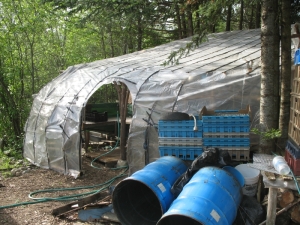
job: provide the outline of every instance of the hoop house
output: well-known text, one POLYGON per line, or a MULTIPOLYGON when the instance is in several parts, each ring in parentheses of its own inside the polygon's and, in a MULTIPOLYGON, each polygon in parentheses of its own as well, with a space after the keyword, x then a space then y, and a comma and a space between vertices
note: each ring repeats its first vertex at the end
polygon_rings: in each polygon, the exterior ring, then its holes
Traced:
MULTIPOLYGON (((218 109, 240 109, 250 105, 252 113, 252 123, 256 122, 259 105, 260 79, 260 29, 226 32, 210 35, 207 42, 203 43, 197 48, 181 58, 178 64, 163 66, 171 52, 178 50, 191 42, 191 38, 176 41, 150 49, 137 52, 113 58, 72 66, 42 88, 35 98, 25 127, 24 156, 31 162, 38 166, 55 170, 59 172, 77 177, 81 169, 81 120, 82 109, 94 92, 103 85, 111 83, 115 81, 124 83, 130 91, 132 99, 133 114, 127 142, 127 158, 131 174, 145 166, 145 151, 143 147, 145 140, 145 131, 148 125, 143 119, 148 119, 148 112, 152 110, 152 118, 155 124, 164 112, 182 112, 197 115, 202 107, 218 109)), ((157 129, 152 126, 147 129, 149 156, 150 162, 159 157, 157 129)))

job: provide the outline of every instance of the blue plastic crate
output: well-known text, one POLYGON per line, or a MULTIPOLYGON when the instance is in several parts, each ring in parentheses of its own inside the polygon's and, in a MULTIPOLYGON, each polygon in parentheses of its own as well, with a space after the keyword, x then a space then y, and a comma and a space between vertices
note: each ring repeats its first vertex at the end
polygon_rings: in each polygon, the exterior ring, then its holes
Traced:
POLYGON ((241 120, 233 119, 229 118, 225 119, 212 118, 210 119, 203 120, 203 126, 215 125, 224 126, 250 126, 250 120, 241 120))
POLYGON ((234 151, 232 152, 237 151, 250 151, 250 145, 248 146, 224 146, 219 149, 230 151, 234 151))
POLYGON ((203 133, 203 138, 249 138, 249 132, 245 132, 235 133, 237 132, 231 133, 227 132, 223 133, 219 132, 215 133, 210 133, 206 132, 208 133, 203 133))
POLYGON ((203 132, 208 132, 215 133, 220 132, 224 133, 227 132, 231 133, 238 132, 236 133, 246 132, 250 132, 250 126, 248 125, 240 125, 224 126, 208 124, 204 124, 206 125, 203 125, 203 132))
MULTIPOLYGON (((193 131, 194 125, 195 125, 194 120, 190 120, 174 121, 167 121, 159 120, 158 123, 158 129, 162 131, 168 131, 176 129, 176 130, 185 131, 193 131)), ((201 131, 202 131, 202 126, 203 124, 201 120, 197 120, 196 122, 198 130, 201 131)))
POLYGON ((248 142, 207 142, 202 145, 205 147, 217 147, 222 149, 222 147, 226 148, 235 147, 250 147, 250 143, 248 142))
POLYGON ((199 118, 203 120, 203 125, 217 124, 220 125, 220 124, 225 125, 235 125, 237 124, 250 125, 250 114, 251 110, 249 104, 245 109, 235 110, 208 110, 205 105, 202 109, 201 109, 199 118))
POLYGON ((190 147, 195 146, 193 147, 202 146, 202 138, 176 138, 162 137, 160 138, 159 139, 159 146, 183 146, 190 147))
POLYGON ((300 149, 289 140, 288 141, 285 149, 296 159, 300 159, 300 149))
POLYGON ((234 161, 249 161, 250 157, 250 151, 248 150, 228 150, 229 155, 231 156, 231 160, 234 161))
POLYGON ((174 156, 181 159, 186 160, 193 160, 203 153, 203 149, 198 147, 197 148, 189 147, 183 147, 165 146, 159 146, 159 150, 160 154, 161 157, 166 156, 174 156))
POLYGON ((175 129, 173 130, 167 131, 163 131, 159 130, 158 133, 159 133, 159 137, 165 137, 184 138, 202 138, 203 134, 202 131, 183 131, 175 129))
POLYGON ((205 146, 206 143, 212 143, 210 142, 217 143, 249 143, 250 145, 250 139, 248 138, 203 138, 203 142, 205 146))

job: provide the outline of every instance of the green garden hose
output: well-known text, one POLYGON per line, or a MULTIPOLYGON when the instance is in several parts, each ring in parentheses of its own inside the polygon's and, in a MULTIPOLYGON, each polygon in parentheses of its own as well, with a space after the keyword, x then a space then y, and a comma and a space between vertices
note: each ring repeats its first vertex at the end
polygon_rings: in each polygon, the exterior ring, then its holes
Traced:
POLYGON ((109 180, 103 183, 95 185, 87 186, 83 186, 71 188, 59 188, 51 189, 39 190, 32 192, 27 196, 35 201, 33 201, 16 203, 15 204, 0 206, 0 210, 2 209, 15 207, 25 205, 35 204, 40 203, 52 201, 73 201, 81 199, 89 195, 91 195, 96 194, 105 190, 106 189, 117 179, 124 176, 127 176, 126 169, 125 171, 109 180), (46 197, 40 198, 32 197, 35 195, 39 193, 46 193, 62 191, 68 191, 84 189, 90 189, 95 188, 98 187, 102 187, 92 191, 79 194, 76 194, 58 197, 46 197))
MULTIPOLYGON (((15 203, 15 204, 0 206, 0 209, 11 208, 24 205, 27 205, 40 203, 52 201, 73 201, 78 200, 90 195, 96 194, 103 191, 109 187, 115 180, 121 177, 127 176, 127 174, 128 166, 126 166, 122 167, 112 168, 113 170, 126 168, 125 169, 122 173, 103 183, 95 185, 87 186, 83 186, 68 188, 57 188, 51 189, 39 190, 32 192, 28 195, 29 198, 34 200, 34 201, 15 203), (97 187, 102 187, 88 192, 87 192, 79 194, 68 195, 59 197, 45 197, 41 198, 33 197, 35 195, 41 193, 49 193, 61 191, 69 191, 85 189, 93 189, 97 187)), ((102 169, 93 165, 93 162, 102 156, 106 155, 113 151, 117 146, 119 141, 119 120, 118 123, 118 139, 116 145, 110 151, 95 158, 91 163, 91 167, 98 169, 102 169)))

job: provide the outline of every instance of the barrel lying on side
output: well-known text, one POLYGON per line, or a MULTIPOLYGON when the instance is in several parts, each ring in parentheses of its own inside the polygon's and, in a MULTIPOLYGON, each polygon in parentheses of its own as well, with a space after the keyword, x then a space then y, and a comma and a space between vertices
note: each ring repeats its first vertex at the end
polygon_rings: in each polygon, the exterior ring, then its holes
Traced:
POLYGON ((181 159, 171 156, 166 156, 160 158, 144 167, 142 170, 136 172, 127 178, 118 183, 113 192, 112 198, 114 210, 122 225, 155 225, 161 217, 168 209, 175 198, 171 191, 171 187, 175 182, 187 169, 187 167, 181 159))
POLYGON ((214 167, 204 167, 197 172, 185 186, 179 196, 175 199, 167 212, 162 217, 156 225, 181 225, 185 224, 192 225, 231 225, 235 219, 239 205, 242 199, 242 186, 245 184, 242 176, 238 171, 233 168, 231 170, 214 167))

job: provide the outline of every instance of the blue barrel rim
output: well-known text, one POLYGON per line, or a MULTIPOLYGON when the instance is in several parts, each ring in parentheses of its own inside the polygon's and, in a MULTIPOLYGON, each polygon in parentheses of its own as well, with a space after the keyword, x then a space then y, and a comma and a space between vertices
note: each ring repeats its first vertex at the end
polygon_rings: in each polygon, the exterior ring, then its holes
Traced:
POLYGON ((244 187, 245 183, 245 180, 243 176, 238 170, 231 166, 225 166, 221 169, 223 169, 232 175, 233 175, 234 179, 236 179, 239 183, 241 186, 241 188, 244 187))
POLYGON ((188 168, 184 161, 174 156, 166 156, 157 159, 156 161, 150 163, 140 170, 137 171, 128 177, 119 182, 114 189, 112 195, 112 200, 116 214, 120 222, 125 225, 137 225, 141 224, 148 225, 156 225, 157 222, 161 217, 169 208, 175 197, 171 191, 171 187, 175 182, 188 168))

